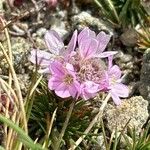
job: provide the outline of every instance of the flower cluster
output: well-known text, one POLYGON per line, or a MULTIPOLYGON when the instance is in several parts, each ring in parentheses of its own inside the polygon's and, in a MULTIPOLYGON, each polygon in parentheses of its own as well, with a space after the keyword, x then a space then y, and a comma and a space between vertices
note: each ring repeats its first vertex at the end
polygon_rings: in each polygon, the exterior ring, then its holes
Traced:
POLYGON ((75 98, 79 98, 80 97, 86 100, 95 97, 98 92, 109 92, 116 105, 119 105, 121 102, 120 97, 128 97, 128 89, 125 85, 121 83, 121 71, 117 65, 112 65, 113 55, 117 53, 116 51, 110 51, 104 52, 105 49, 110 39, 110 35, 100 32, 97 36, 94 31, 93 31, 88 28, 84 28, 79 34, 75 30, 72 37, 67 47, 66 47, 61 39, 58 34, 58 33, 52 30, 48 31, 45 35, 45 41, 48 48, 49 52, 38 50, 32 50, 31 53, 30 61, 41 66, 39 72, 44 73, 48 73, 48 86, 50 90, 54 90, 59 97, 66 98, 71 96, 75 98), (106 61, 108 62, 108 66, 106 66, 106 61))

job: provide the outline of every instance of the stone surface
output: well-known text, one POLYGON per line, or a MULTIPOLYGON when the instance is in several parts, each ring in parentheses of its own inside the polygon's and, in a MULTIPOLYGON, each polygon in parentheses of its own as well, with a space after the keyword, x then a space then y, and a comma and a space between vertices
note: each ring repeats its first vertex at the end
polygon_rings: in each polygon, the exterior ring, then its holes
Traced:
POLYGON ((140 69, 141 69, 140 67, 141 63, 138 57, 133 53, 127 53, 126 51, 126 53, 121 50, 118 50, 118 52, 114 57, 115 62, 118 66, 119 65, 120 68, 122 72, 122 75, 125 75, 125 78, 123 78, 125 83, 136 82, 138 79, 138 81, 140 80, 139 75, 140 77, 140 69))
POLYGON ((96 30, 104 30, 110 33, 110 34, 114 34, 112 32, 114 31, 109 27, 101 20, 95 17, 94 17, 89 13, 85 11, 82 11, 80 14, 73 16, 71 20, 72 20, 72 22, 73 26, 74 26, 79 30, 80 30, 86 26, 87 26, 96 30))
POLYGON ((92 145, 90 148, 92 150, 106 150, 105 145, 104 137, 102 133, 99 133, 99 137, 98 135, 96 139, 97 143, 92 145))
POLYGON ((143 96, 134 96, 136 97, 132 97, 129 99, 122 100, 122 104, 120 106, 116 106, 109 104, 107 106, 104 113, 104 117, 106 118, 107 122, 108 129, 112 132, 116 127, 117 125, 117 130, 119 131, 123 130, 123 129, 129 120, 131 121, 128 124, 128 126, 132 128, 135 127, 137 133, 139 133, 142 127, 146 121, 149 115, 148 112, 148 102, 141 97, 143 96))
POLYGON ((132 47, 136 45, 137 41, 137 36, 138 38, 137 32, 133 29, 129 29, 123 33, 120 38, 121 42, 126 46, 132 47))
MULTIPOLYGON (((11 37, 12 50, 13 58, 13 62, 15 70, 18 73, 24 73, 25 71, 24 65, 28 62, 28 58, 27 54, 29 51, 31 47, 31 44, 29 44, 29 40, 28 42, 25 38, 19 37, 13 37, 12 39, 11 37)), ((6 58, 5 60, 2 52, 0 52, 0 56, 1 60, 0 64, 1 68, 3 74, 7 74, 8 72, 8 65, 6 61, 6 58)), ((7 50, 7 42, 5 41, 4 43, 3 41, 3 45, 6 50, 7 50)))
POLYGON ((139 89, 140 93, 145 99, 150 100, 150 49, 147 49, 144 54, 143 58, 143 62, 141 71, 140 80, 140 84, 139 89))

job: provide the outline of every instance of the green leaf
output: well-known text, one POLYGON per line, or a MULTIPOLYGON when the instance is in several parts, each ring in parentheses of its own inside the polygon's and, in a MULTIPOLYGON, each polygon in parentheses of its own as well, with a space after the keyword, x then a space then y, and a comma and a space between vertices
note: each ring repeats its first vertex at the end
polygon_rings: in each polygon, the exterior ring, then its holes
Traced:
POLYGON ((31 150, 45 150, 47 149, 43 149, 41 145, 39 144, 35 144, 33 140, 23 131, 25 130, 23 130, 19 127, 13 122, 11 120, 0 114, 0 121, 3 122, 3 123, 8 125, 8 126, 16 131, 19 137, 18 136, 18 140, 19 140, 28 147, 31 148, 33 149, 31 150))

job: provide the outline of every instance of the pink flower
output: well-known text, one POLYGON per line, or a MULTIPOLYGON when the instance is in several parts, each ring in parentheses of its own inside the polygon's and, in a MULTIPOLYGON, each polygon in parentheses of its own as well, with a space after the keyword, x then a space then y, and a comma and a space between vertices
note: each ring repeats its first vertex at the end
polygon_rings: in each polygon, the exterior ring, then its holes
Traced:
POLYGON ((84 59, 88 59, 94 57, 104 58, 115 54, 118 52, 115 51, 103 52, 105 49, 107 45, 110 40, 111 36, 102 31, 103 32, 101 32, 96 36, 95 32, 93 31, 88 28, 84 28, 80 33, 78 36, 79 54, 80 52, 81 57, 84 59))
POLYGON ((45 42, 49 51, 49 52, 38 50, 32 50, 31 52, 30 61, 35 64, 37 63, 40 67, 40 73, 49 73, 49 79, 48 86, 50 90, 54 90, 57 95, 63 98, 72 97, 76 98, 80 97, 86 100, 95 97, 98 92, 109 92, 115 104, 119 105, 121 102, 120 97, 127 97, 129 92, 127 87, 121 83, 121 71, 117 65, 112 66, 112 61, 113 55, 117 53, 113 51, 104 52, 105 49, 110 39, 110 35, 108 35, 101 31, 96 37, 96 33, 88 28, 84 28, 77 36, 77 31, 74 31, 73 35, 67 47, 66 48, 64 44, 58 33, 52 30, 48 31, 45 35, 45 42), (107 56, 109 60, 108 63, 108 70, 105 63, 101 58, 106 58, 107 56), (75 44, 78 40, 78 46, 75 44))
POLYGON ((127 97, 128 97, 129 93, 129 91, 126 85, 122 84, 121 81, 121 72, 120 68, 116 65, 112 66, 112 57, 109 57, 109 63, 108 70, 105 75, 105 84, 104 88, 105 90, 107 89, 111 95, 111 96, 113 100, 116 105, 120 105, 121 104, 121 100, 120 97, 124 98, 127 97))
POLYGON ((54 90, 57 96, 58 95, 59 97, 66 98, 71 96, 75 98, 76 96, 77 98, 80 92, 80 85, 76 79, 76 78, 73 66, 71 64, 67 63, 65 66, 61 63, 57 61, 55 61, 51 63, 50 68, 52 75, 50 79, 49 78, 48 86, 50 90, 54 90))
POLYGON ((91 98, 95 97, 97 93, 99 90, 99 84, 97 84, 91 81, 88 81, 84 82, 81 86, 81 97, 86 100, 91 98))
POLYGON ((45 38, 45 42, 48 48, 49 52, 44 51, 40 50, 34 49, 31 51, 31 55, 29 59, 32 63, 36 64, 37 61, 38 66, 39 64, 41 68, 40 72, 43 73, 47 73, 48 70, 49 72, 49 64, 57 58, 67 59, 71 53, 75 49, 77 38, 77 31, 75 30, 71 39, 66 49, 62 40, 58 34, 58 33, 52 30, 48 31, 47 31, 44 38, 45 38))

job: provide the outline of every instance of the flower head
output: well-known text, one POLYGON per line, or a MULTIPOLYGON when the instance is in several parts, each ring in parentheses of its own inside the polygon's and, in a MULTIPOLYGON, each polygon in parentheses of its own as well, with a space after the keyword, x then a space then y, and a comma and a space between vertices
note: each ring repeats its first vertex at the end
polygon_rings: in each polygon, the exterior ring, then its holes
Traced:
POLYGON ((49 81, 48 86, 50 90, 54 90, 57 95, 63 98, 72 97, 76 98, 80 97, 86 100, 95 97, 98 92, 109 92, 114 100, 115 104, 119 105, 121 101, 119 97, 128 97, 128 90, 126 86, 121 83, 121 71, 117 65, 112 66, 112 56, 117 53, 113 51, 104 52, 104 48, 105 49, 110 39, 110 35, 101 32, 96 36, 95 32, 88 28, 84 28, 78 35, 76 30, 73 35, 69 43, 66 47, 61 39, 58 34, 58 33, 52 30, 48 31, 45 35, 45 42, 49 51, 50 52, 46 52, 39 50, 32 50, 30 60, 34 63, 40 65, 41 69, 40 72, 49 73, 49 81), (103 59, 108 57, 109 61, 108 68, 103 59))
POLYGON ((105 84, 101 84, 103 85, 103 91, 105 88, 105 91, 109 91, 109 93, 110 93, 113 100, 116 105, 117 105, 121 104, 121 100, 120 97, 124 97, 122 98, 128 97, 129 91, 126 85, 122 84, 121 81, 121 72, 120 68, 116 65, 113 66, 112 63, 112 57, 109 57, 109 64, 108 69, 105 74, 105 78, 103 82, 104 83, 105 81, 105 84))
POLYGON ((70 97, 70 96, 75 97, 77 97, 80 92, 80 85, 76 79, 73 66, 71 64, 67 64, 63 65, 63 64, 57 61, 55 61, 50 64, 50 69, 52 74, 50 79, 49 80, 48 86, 50 90, 54 90, 57 95, 63 98, 70 97))

